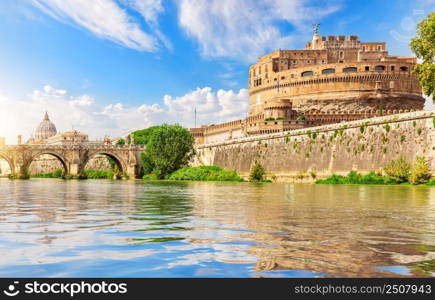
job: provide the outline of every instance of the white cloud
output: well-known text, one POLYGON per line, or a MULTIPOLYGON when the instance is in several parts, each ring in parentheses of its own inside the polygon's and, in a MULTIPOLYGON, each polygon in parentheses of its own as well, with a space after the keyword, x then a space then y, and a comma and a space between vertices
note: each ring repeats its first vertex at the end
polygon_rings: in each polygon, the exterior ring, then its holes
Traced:
MULTIPOLYGON (((206 57, 227 57, 245 61, 253 61, 259 56, 270 50, 281 48, 290 48, 293 41, 301 37, 306 38, 311 32, 311 24, 323 17, 338 10, 340 0, 328 0, 320 3, 312 0, 179 0, 174 2, 177 8, 178 21, 182 30, 199 44, 202 55, 206 57), (291 35, 283 33, 278 24, 285 24, 297 30, 291 35)), ((126 47, 142 51, 157 51, 161 43, 171 51, 173 47, 168 37, 160 29, 158 17, 166 11, 161 0, 30 0, 37 7, 48 15, 60 21, 75 25, 85 29, 102 38, 110 40, 126 47), (138 12, 143 18, 148 28, 147 33, 134 19, 132 11, 138 12)))
POLYGON ((167 48, 171 50, 174 49, 170 41, 161 31, 159 27, 158 18, 159 15, 164 12, 164 8, 162 4, 162 0, 123 0, 129 7, 139 12, 142 16, 154 34, 163 44, 167 48))
POLYGON ((190 37, 194 38, 199 44, 203 55, 207 57, 228 57, 240 60, 252 61, 269 50, 284 47, 289 47, 291 42, 295 39, 297 35, 289 36, 282 35, 276 23, 284 21, 295 27, 300 31, 311 32, 310 25, 320 18, 337 10, 339 6, 329 5, 329 1, 321 7, 310 6, 309 1, 299 0, 181 0, 177 2, 179 7, 179 21, 180 25, 190 37))
POLYGON ((73 106, 91 106, 94 102, 94 98, 88 95, 82 95, 78 97, 77 98, 70 101, 69 102, 70 105, 73 106))
POLYGON ((175 97, 168 95, 164 95, 162 103, 146 104, 134 107, 127 107, 121 102, 111 104, 104 106, 98 105, 95 99, 89 95, 70 96, 66 90, 56 88, 50 85, 46 85, 39 89, 35 90, 25 99, 20 100, 7 98, 0 95, 0 135, 7 138, 8 143, 15 143, 17 134, 23 134, 24 139, 29 138, 41 120, 45 111, 49 112, 50 117, 60 132, 69 130, 73 127, 90 135, 91 139, 102 138, 105 134, 113 137, 122 136, 133 130, 145 128, 154 125, 165 123, 178 123, 187 127, 194 127, 194 110, 197 109, 197 125, 228 121, 245 117, 248 109, 248 94, 246 89, 242 89, 237 92, 230 90, 219 90, 215 92, 209 87, 199 88, 179 97, 175 97))
POLYGON ((32 3, 43 12, 59 21, 77 25, 88 30, 99 37, 110 40, 123 46, 142 51, 148 51, 152 52, 158 50, 158 43, 152 35, 144 32, 137 23, 133 22, 130 16, 115 1, 111 0, 32 0, 32 3))
POLYGON ((232 91, 218 90, 215 94, 209 86, 204 88, 199 88, 183 96, 174 98, 168 95, 164 95, 164 103, 167 108, 170 115, 177 118, 180 123, 192 126, 194 122, 194 111, 197 110, 197 118, 198 124, 205 124, 228 121, 243 118, 245 117, 249 107, 249 98, 247 89, 242 89, 237 93, 232 91))

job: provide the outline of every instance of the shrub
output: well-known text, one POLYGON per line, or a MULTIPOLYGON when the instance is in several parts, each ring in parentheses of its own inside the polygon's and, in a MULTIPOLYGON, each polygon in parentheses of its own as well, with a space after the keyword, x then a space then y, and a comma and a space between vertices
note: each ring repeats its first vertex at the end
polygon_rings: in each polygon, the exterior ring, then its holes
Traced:
POLYGON ((113 179, 114 177, 114 172, 111 170, 85 170, 84 172, 84 176, 88 179, 113 179))
POLYGON ((276 119, 272 117, 267 117, 269 118, 265 118, 265 121, 272 121, 276 119))
POLYGON ((160 180, 159 179, 155 174, 149 173, 151 174, 145 174, 142 179, 146 181, 160 180))
POLYGON ((334 174, 326 179, 322 180, 317 180, 316 183, 319 184, 395 184, 396 182, 387 177, 379 175, 372 171, 364 175, 361 174, 355 171, 350 171, 347 176, 343 176, 334 174))
POLYGON ((264 168, 260 162, 256 161, 254 165, 251 168, 251 170, 249 176, 249 181, 260 181, 264 180, 264 176, 266 172, 265 168, 264 168))
POLYGON ((55 171, 46 173, 41 173, 31 174, 30 177, 39 178, 64 178, 65 176, 65 171, 62 169, 56 169, 55 171))
POLYGON ((424 157, 418 156, 417 156, 415 161, 411 169, 411 172, 409 177, 409 181, 413 184, 421 184, 429 182, 432 176, 429 165, 427 161, 424 157))
POLYGON ((409 175, 410 177, 411 164, 402 156, 397 159, 393 160, 384 167, 384 172, 393 180, 398 183, 402 183, 408 181, 409 175))
MULTIPOLYGON (((243 181, 243 179, 237 175, 237 171, 223 169, 219 167, 215 166, 200 166, 198 167, 186 167, 178 170, 172 173, 165 178, 168 180, 183 180, 206 181, 243 181)), ((159 178, 150 176, 148 180, 154 180, 159 178)))

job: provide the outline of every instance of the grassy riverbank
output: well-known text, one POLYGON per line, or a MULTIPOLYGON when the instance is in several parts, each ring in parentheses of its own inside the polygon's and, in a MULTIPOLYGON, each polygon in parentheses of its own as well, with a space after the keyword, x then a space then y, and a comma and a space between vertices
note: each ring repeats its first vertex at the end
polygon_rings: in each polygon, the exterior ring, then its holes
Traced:
MULTIPOLYGON (((372 184, 391 185, 395 185, 399 184, 404 185, 412 185, 407 181, 403 182, 399 182, 388 176, 384 176, 377 174, 374 172, 370 172, 366 174, 361 174, 355 171, 350 171, 347 176, 345 176, 334 174, 327 178, 315 181, 316 184, 334 184, 332 185, 341 184, 372 184)), ((431 186, 435 186, 435 179, 433 179, 427 183, 419 184, 422 185, 431 186)))
MULTIPOLYGON (((85 170, 83 175, 84 175, 83 179, 87 178, 88 179, 113 179, 114 177, 114 172, 111 170, 85 170)), ((69 179, 64 175, 64 171, 61 169, 54 170, 56 171, 45 173, 41 173, 31 174, 30 177, 33 178, 52 178, 65 179, 69 179)))
POLYGON ((65 177, 64 172, 62 169, 58 169, 52 172, 44 173, 40 173, 30 174, 30 177, 33 178, 63 178, 65 177))
MULTIPOLYGON (((172 173, 165 177, 165 180, 177 180, 200 181, 233 181, 240 182, 244 180, 237 175, 236 171, 230 170, 226 170, 216 166, 200 166, 198 167, 185 167, 178 170, 172 173)), ((157 180, 157 177, 152 174, 148 174, 143 177, 144 180, 157 180)))

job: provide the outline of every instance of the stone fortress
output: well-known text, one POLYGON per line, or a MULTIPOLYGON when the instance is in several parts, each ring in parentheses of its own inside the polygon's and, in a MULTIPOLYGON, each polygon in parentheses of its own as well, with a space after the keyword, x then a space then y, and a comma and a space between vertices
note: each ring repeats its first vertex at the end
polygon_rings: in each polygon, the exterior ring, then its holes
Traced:
POLYGON ((323 37, 318 34, 318 25, 315 25, 312 41, 306 44, 304 50, 278 50, 260 57, 257 62, 249 68, 249 82, 250 110, 247 118, 220 124, 210 125, 191 129, 197 144, 207 144, 223 142, 229 140, 264 134, 274 133, 316 126, 422 110, 424 105, 421 86, 412 71, 417 58, 411 57, 389 55, 384 42, 361 42, 357 36, 333 36, 323 37))

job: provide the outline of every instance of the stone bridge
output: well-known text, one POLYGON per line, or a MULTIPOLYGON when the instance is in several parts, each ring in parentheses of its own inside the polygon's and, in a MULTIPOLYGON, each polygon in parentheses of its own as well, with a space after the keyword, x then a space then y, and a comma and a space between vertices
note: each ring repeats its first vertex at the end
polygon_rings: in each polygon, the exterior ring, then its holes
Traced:
POLYGON ((78 144, 76 145, 26 145, 0 146, 0 158, 8 161, 13 177, 25 179, 29 177, 29 168, 32 161, 42 155, 48 154, 58 158, 61 162, 67 175, 75 177, 81 177, 88 161, 95 156, 100 154, 105 155, 111 158, 116 162, 119 172, 117 176, 126 176, 131 179, 135 178, 139 175, 141 170, 140 153, 144 150, 144 146, 134 145, 105 145, 107 144, 95 145, 78 144))

